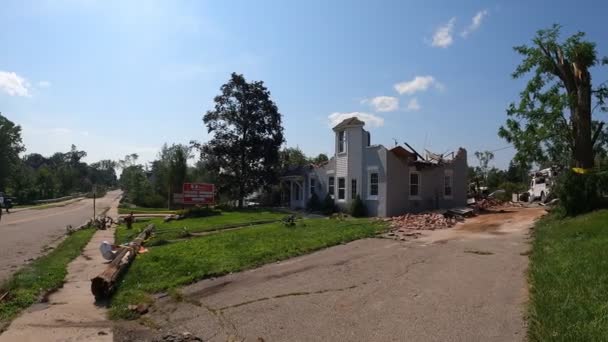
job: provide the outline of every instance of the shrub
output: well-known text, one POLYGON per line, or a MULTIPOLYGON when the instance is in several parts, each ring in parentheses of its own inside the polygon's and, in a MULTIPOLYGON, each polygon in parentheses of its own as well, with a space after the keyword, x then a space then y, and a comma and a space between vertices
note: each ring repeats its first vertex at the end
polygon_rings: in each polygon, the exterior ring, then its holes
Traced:
POLYGON ((603 196, 608 190, 608 178, 606 173, 601 173, 579 174, 569 170, 561 175, 556 183, 554 191, 557 195, 566 215, 573 216, 597 209, 605 205, 605 199, 603 196))
POLYGON ((357 195, 357 196, 351 203, 350 212, 351 216, 356 217, 363 217, 367 216, 367 209, 365 205, 361 199, 359 195, 357 195))
POLYGON ((317 211, 321 209, 321 203, 316 193, 313 193, 308 201, 307 205, 307 209, 310 211, 317 211))
POLYGON ((207 207, 194 207, 186 209, 177 211, 177 212, 179 216, 191 218, 196 217, 206 217, 210 216, 219 215, 221 214, 221 211, 207 207))
POLYGON ((143 200, 143 206, 145 207, 152 208, 156 208, 165 207, 167 204, 167 199, 164 197, 158 194, 152 194, 145 196, 143 200))
POLYGON ((327 194, 324 199, 323 203, 322 204, 322 210, 324 214, 329 215, 330 215, 336 211, 336 209, 334 201, 332 197, 328 194, 327 194))

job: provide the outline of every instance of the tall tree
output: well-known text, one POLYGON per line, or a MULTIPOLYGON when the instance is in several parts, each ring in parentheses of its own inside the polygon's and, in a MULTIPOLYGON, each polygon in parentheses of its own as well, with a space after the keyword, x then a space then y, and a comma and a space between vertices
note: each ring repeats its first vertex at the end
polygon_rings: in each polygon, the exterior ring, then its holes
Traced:
MULTIPOLYGON (((604 82, 594 89, 589 69, 598 63, 595 43, 584 40, 585 33, 579 32, 560 42, 560 25, 555 25, 548 29, 538 31, 532 46, 523 45, 513 48, 523 56, 523 61, 516 69, 512 76, 518 79, 532 71, 532 76, 522 92, 519 104, 511 103, 507 111, 508 118, 505 126, 499 128, 499 135, 515 145, 517 152, 516 159, 523 164, 554 162, 563 163, 586 169, 594 166, 594 147, 602 133, 604 123, 592 120, 592 103, 595 96, 595 108, 607 111, 605 100, 608 96, 608 89, 604 82)), ((601 60, 602 65, 608 64, 608 57, 601 60)))
POLYGON ((245 197, 261 187, 266 187, 275 182, 277 177, 280 164, 279 159, 279 149, 284 141, 282 122, 281 116, 275 103, 271 100, 270 93, 261 81, 247 82, 242 75, 233 73, 230 80, 221 87, 221 94, 215 97, 215 107, 204 115, 203 120, 209 133, 214 137, 201 148, 201 156, 218 174, 220 191, 231 194, 237 201, 241 208, 245 197))
POLYGON ((489 169, 489 165, 490 161, 494 159, 494 154, 490 151, 476 151, 474 156, 478 159, 479 165, 479 169, 484 180, 487 180, 489 169))
POLYGON ((182 193, 182 186, 186 179, 188 170, 187 160, 189 159, 189 147, 182 145, 172 145, 171 152, 169 160, 168 174, 170 197, 175 192, 182 193))
POLYGON ((20 162, 19 153, 23 152, 25 149, 22 143, 21 132, 21 127, 9 120, 0 113, 0 190, 4 189, 7 185, 8 179, 12 172, 20 162))

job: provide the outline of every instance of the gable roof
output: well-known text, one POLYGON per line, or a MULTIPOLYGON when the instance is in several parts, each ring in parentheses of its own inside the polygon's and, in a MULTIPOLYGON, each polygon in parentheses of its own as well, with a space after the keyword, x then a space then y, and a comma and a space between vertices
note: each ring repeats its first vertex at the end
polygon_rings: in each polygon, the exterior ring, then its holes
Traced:
POLYGON ((335 130, 348 127, 359 126, 364 126, 365 124, 364 122, 360 120, 356 117, 352 117, 344 120, 337 125, 333 128, 335 130))

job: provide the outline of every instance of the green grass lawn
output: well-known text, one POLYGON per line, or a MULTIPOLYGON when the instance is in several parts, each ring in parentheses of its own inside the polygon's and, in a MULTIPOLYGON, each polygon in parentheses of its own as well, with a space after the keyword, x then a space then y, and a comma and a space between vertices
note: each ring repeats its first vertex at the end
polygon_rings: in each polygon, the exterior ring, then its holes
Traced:
POLYGON ((608 341, 608 209, 572 218, 560 220, 554 217, 549 217, 537 223, 529 273, 530 281, 529 337, 530 341, 608 341))
POLYGON ((39 298, 46 293, 61 287, 67 274, 67 267, 68 263, 78 256, 96 231, 93 229, 85 229, 76 232, 69 236, 47 255, 37 259, 14 274, 12 278, 0 287, 0 296, 8 290, 8 295, 0 303, 0 331, 22 310, 39 301, 39 298))
POLYGON ((299 220, 295 227, 287 227, 282 223, 267 224, 245 229, 226 232, 150 248, 149 252, 138 257, 126 275, 113 299, 110 314, 112 318, 133 318, 133 314, 127 310, 127 305, 150 301, 151 294, 188 284, 201 279, 255 267, 268 263, 311 252, 316 250, 362 238, 371 237, 384 230, 386 225, 382 222, 365 219, 332 220, 328 219, 299 220))
POLYGON ((151 223, 155 224, 156 230, 155 234, 150 243, 155 244, 162 240, 170 240, 180 238, 184 236, 184 227, 187 232, 194 233, 215 230, 242 224, 245 225, 256 222, 272 220, 279 220, 288 215, 280 212, 262 209, 242 209, 244 210, 222 211, 218 215, 174 221, 165 223, 162 218, 150 219, 141 219, 136 222, 131 230, 127 230, 125 225, 119 226, 116 231, 116 241, 122 243, 130 241, 146 226, 151 223))
POLYGON ((149 208, 137 207, 135 208, 118 208, 118 213, 121 214, 129 214, 132 212, 135 214, 148 214, 152 213, 167 214, 175 214, 177 210, 169 210, 166 208, 149 208))

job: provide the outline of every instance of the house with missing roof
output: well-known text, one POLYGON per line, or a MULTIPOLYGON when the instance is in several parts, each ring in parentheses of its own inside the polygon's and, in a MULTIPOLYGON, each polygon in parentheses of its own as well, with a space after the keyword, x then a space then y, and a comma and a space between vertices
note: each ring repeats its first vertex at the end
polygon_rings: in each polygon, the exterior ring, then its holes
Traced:
POLYGON ((354 117, 343 121, 333 128, 335 136, 335 155, 323 165, 311 165, 290 170, 280 178, 286 191, 284 198, 290 208, 303 210, 314 192, 322 201, 328 193, 340 209, 347 210, 354 199, 359 195, 366 206, 369 215, 383 217, 400 215, 405 213, 465 206, 467 197, 467 152, 462 147, 449 158, 429 153, 425 159, 415 151, 396 146, 390 149, 380 145, 373 145, 370 133, 364 129, 365 123, 354 117))

